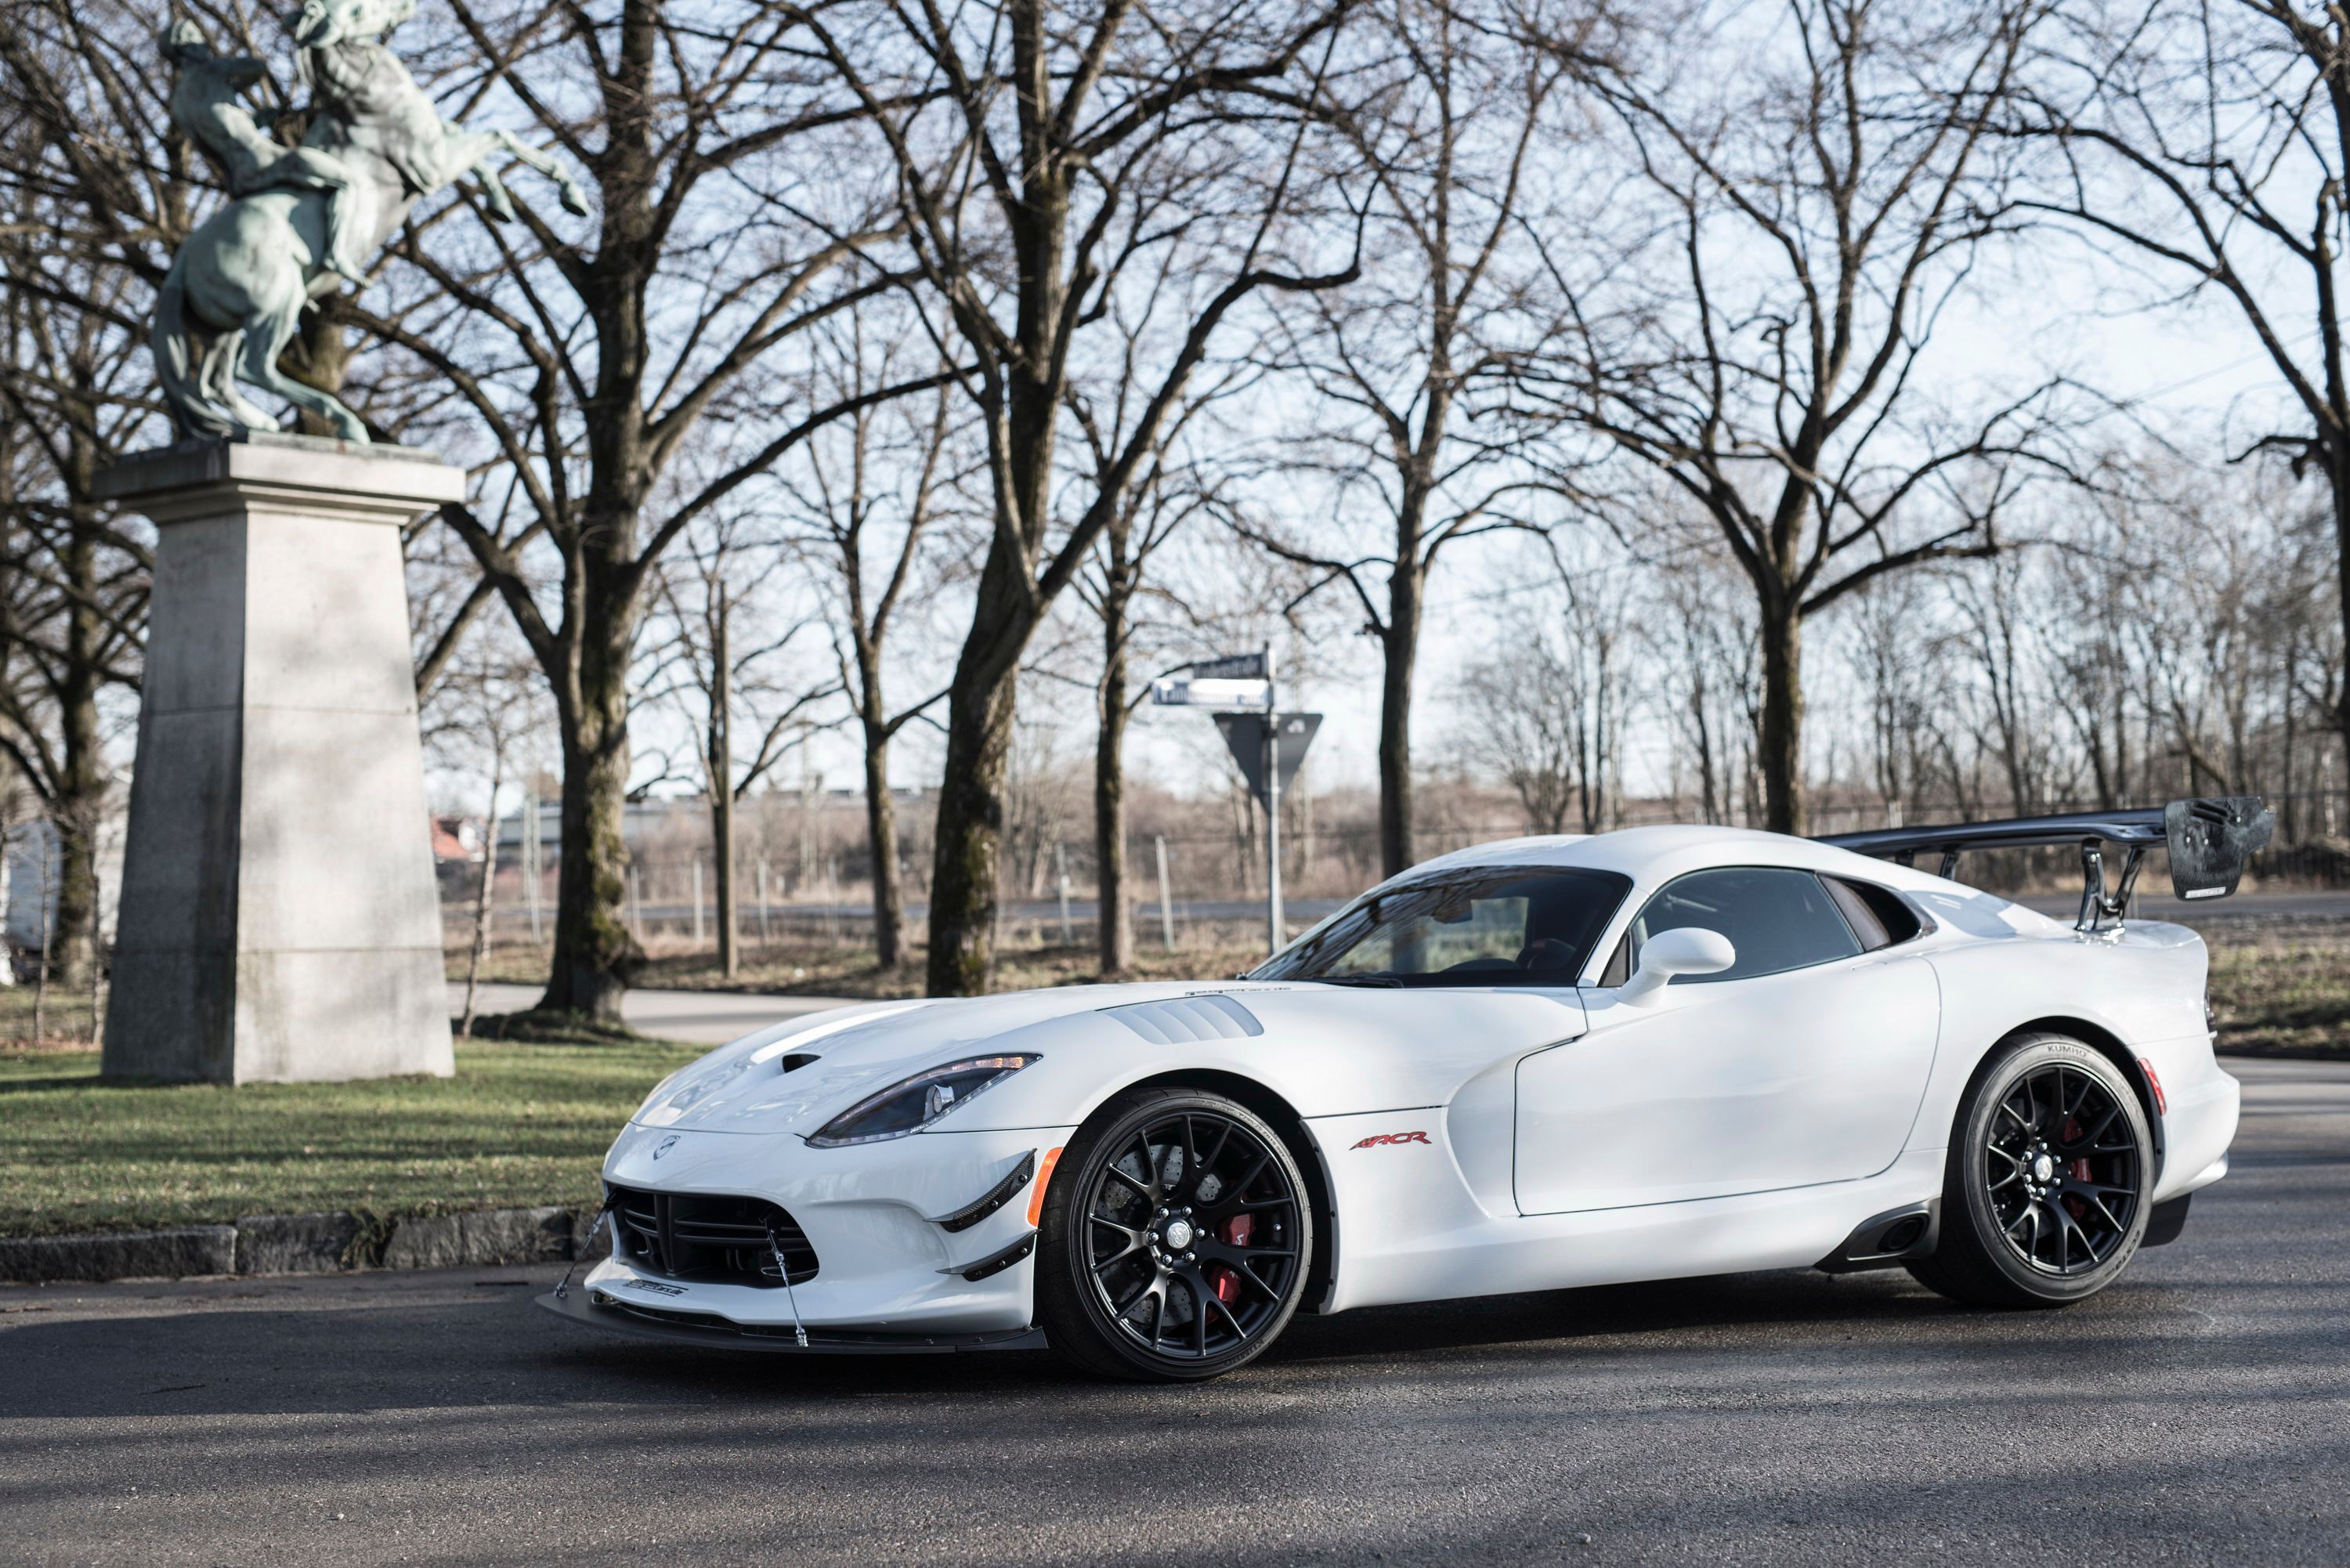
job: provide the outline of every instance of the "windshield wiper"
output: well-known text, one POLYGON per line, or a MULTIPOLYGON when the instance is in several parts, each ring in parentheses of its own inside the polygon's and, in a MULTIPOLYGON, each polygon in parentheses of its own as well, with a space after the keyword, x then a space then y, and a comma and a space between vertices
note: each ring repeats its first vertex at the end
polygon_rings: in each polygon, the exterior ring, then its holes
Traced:
POLYGON ((1404 981, 1390 974, 1352 974, 1348 975, 1326 975, 1296 977, 1318 983, 1400 989, 1404 988, 1404 981))

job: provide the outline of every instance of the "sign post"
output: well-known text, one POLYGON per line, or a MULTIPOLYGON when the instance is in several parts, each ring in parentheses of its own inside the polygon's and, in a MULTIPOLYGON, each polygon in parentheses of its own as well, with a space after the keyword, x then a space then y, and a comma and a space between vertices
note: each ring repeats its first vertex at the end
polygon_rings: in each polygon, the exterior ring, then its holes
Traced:
POLYGON ((1269 956, 1277 953, 1285 943, 1285 935, 1281 879, 1278 746, 1274 654, 1270 644, 1261 652, 1266 682, 1264 734, 1263 743, 1263 769, 1267 784, 1267 867, 1269 956))
POLYGON ((1284 785, 1294 779, 1321 722, 1321 714, 1279 713, 1274 650, 1268 646, 1259 651, 1195 663, 1184 676, 1153 682, 1153 699, 1156 705, 1209 707, 1253 796, 1266 810, 1267 927, 1270 951, 1278 951, 1286 941, 1280 854, 1280 798, 1284 785))

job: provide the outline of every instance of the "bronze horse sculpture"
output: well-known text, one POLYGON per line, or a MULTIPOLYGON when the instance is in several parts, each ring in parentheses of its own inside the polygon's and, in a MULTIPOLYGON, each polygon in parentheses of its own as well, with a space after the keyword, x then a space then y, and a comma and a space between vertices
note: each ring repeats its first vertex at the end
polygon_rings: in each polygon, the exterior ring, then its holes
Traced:
POLYGON ((151 337, 161 390, 182 435, 221 437, 280 428, 277 420, 244 395, 239 381, 270 391, 318 416, 345 441, 367 441, 364 422, 338 399, 287 377, 277 365, 307 305, 354 277, 403 222, 415 202, 471 172, 480 179, 492 217, 510 222, 515 211, 490 161, 503 153, 556 180, 565 209, 579 215, 589 210, 577 184, 555 161, 503 130, 472 130, 445 122, 382 38, 413 13, 413 0, 307 0, 293 30, 299 76, 313 88, 313 115, 300 148, 282 148, 269 139, 239 95, 266 69, 256 60, 213 56, 192 26, 181 23, 164 38, 164 50, 180 72, 171 102, 173 120, 216 158, 227 173, 232 199, 197 228, 181 248, 160 291, 151 337))

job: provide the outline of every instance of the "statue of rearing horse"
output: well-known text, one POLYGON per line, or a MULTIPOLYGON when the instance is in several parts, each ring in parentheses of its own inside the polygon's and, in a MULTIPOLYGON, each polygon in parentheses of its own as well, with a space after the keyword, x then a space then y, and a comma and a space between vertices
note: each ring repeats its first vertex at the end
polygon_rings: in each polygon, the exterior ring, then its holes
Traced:
POLYGON ((300 149, 279 148, 264 135, 237 94, 263 73, 258 62, 214 57, 185 23, 167 36, 165 48, 182 75, 171 100, 174 118, 228 172, 232 199, 194 231, 180 250, 159 294, 151 340, 162 393, 183 436, 223 436, 279 429, 278 421, 243 394, 238 381, 259 387, 319 416, 345 441, 366 441, 365 425, 340 400, 283 374, 277 363, 309 301, 332 292, 396 232, 415 202, 470 172, 481 181, 492 217, 510 222, 516 213, 490 161, 505 155, 556 180, 565 209, 583 216, 589 210, 577 185, 554 161, 504 130, 471 130, 445 122, 382 38, 413 12, 413 0, 306 0, 294 29, 298 74, 313 88, 313 116, 300 149))

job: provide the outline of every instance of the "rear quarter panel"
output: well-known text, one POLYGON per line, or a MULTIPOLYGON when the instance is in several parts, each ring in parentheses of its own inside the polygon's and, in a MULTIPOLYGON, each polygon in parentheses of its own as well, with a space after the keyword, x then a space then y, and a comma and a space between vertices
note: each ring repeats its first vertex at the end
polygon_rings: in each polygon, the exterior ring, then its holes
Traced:
POLYGON ((1942 981, 1941 1043, 1910 1145, 1911 1148, 1947 1148, 1966 1092, 1988 1053, 2008 1035, 2035 1024, 2064 1032, 2069 1021, 2100 1031, 2153 1065, 2170 1103, 2163 1123, 2165 1161, 2159 1198, 2220 1157, 2234 1131, 2234 1082, 2217 1064, 2203 1010, 2209 955, 2199 937, 2185 928, 2152 923, 2087 938, 2048 921, 2049 929, 1971 934, 1938 945, 1929 957, 1942 981))

